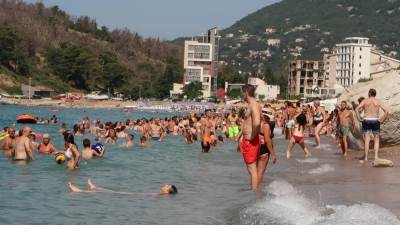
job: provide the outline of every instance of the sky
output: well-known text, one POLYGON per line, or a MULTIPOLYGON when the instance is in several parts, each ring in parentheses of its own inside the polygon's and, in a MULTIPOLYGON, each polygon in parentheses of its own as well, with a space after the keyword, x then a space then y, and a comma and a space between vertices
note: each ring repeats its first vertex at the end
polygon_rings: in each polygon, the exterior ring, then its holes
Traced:
MULTIPOLYGON (((145 37, 158 37, 165 40, 170 40, 178 37, 199 35, 204 32, 213 27, 225 28, 230 26, 236 21, 257 10, 278 1, 279 0, 199 0, 195 1, 191 0, 40 0, 47 6, 52 6, 57 5, 69 14, 73 16, 89 16, 95 19, 99 26, 106 26, 110 28, 127 28, 145 37)), ((27 2, 33 3, 38 0, 24 0, 27 2)))

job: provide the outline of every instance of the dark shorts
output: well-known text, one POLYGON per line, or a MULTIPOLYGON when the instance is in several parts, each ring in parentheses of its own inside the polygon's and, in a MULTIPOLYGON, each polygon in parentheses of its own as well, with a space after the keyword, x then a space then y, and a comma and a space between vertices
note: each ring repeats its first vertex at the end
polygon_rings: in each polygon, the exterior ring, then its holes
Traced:
POLYGON ((364 134, 371 132, 374 134, 372 135, 379 135, 380 133, 380 122, 377 120, 363 120, 362 123, 362 130, 364 134))
POLYGON ((314 120, 313 123, 314 128, 315 127, 319 125, 319 123, 322 123, 324 121, 322 120, 314 120))
POLYGON ((260 156, 266 154, 270 154, 270 150, 268 148, 266 144, 261 144, 260 149, 260 156))
POLYGON ((159 141, 160 139, 160 137, 152 137, 150 138, 154 141, 159 141))

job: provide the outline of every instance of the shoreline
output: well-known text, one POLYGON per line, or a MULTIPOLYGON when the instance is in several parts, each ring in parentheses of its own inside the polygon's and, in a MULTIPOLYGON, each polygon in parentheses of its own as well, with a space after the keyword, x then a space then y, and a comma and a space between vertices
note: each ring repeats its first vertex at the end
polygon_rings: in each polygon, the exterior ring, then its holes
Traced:
MULTIPOLYGON (((176 103, 161 101, 149 101, 145 103, 140 101, 128 101, 106 100, 98 100, 100 101, 92 100, 86 100, 86 99, 70 101, 61 100, 45 99, 20 99, 0 98, 0 104, 7 105, 37 106, 45 106, 57 108, 75 108, 98 109, 110 109, 114 108, 127 109, 131 108, 132 110, 141 105, 148 105, 148 107, 157 106, 183 105, 195 105, 210 106, 214 107, 217 105, 213 103, 189 102, 176 102, 176 103)), ((147 110, 156 110, 156 108, 152 109, 150 108, 147 110)), ((135 109, 140 109, 139 107, 135 109)))

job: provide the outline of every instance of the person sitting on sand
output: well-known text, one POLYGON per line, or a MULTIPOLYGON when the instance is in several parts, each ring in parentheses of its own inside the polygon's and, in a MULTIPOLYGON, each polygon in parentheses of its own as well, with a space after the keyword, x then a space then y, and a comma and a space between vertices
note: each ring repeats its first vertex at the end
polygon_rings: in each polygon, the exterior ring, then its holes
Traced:
POLYGON ((311 156, 311 154, 304 144, 304 133, 307 122, 306 114, 302 113, 295 118, 296 119, 296 123, 294 129, 293 134, 288 145, 287 152, 287 159, 290 159, 292 150, 295 145, 295 144, 299 144, 300 146, 303 150, 306 156, 307 157, 311 156))
POLYGON ((68 186, 71 192, 82 193, 91 193, 106 192, 123 195, 149 195, 154 196, 169 195, 176 194, 179 192, 178 191, 175 185, 173 185, 167 184, 162 187, 161 188, 159 192, 155 193, 148 193, 128 192, 119 192, 104 188, 98 187, 92 182, 90 178, 88 180, 88 190, 83 190, 74 185, 72 182, 68 182, 68 186))

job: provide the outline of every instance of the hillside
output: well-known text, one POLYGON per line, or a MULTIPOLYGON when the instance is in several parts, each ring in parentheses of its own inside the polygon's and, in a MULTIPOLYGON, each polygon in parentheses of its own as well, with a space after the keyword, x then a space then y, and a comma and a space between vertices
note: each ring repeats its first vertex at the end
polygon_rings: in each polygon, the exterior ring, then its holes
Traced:
POLYGON ((324 51, 331 50, 334 45, 342 41, 345 37, 354 36, 370 37, 370 42, 396 58, 396 53, 400 54, 400 30, 398 26, 400 22, 400 1, 395 0, 284 0, 278 3, 268 6, 245 17, 228 28, 222 31, 221 59, 239 70, 246 72, 265 74, 265 71, 273 71, 275 78, 270 78, 271 73, 266 75, 267 79, 279 83, 284 87, 286 83, 287 69, 287 60, 292 59, 320 59, 324 51))
POLYGON ((78 90, 86 92, 97 90, 123 93, 126 97, 137 98, 140 89, 143 97, 161 98, 169 95, 169 91, 173 82, 182 81, 182 47, 171 43, 163 42, 157 39, 143 38, 138 34, 125 29, 110 30, 106 27, 98 27, 96 21, 88 17, 73 17, 57 7, 47 8, 41 3, 30 4, 17 0, 1 0, 0 5, 0 89, 17 95, 21 83, 28 83, 28 78, 31 77, 33 85, 43 85, 51 88, 60 93, 70 90, 78 90))

